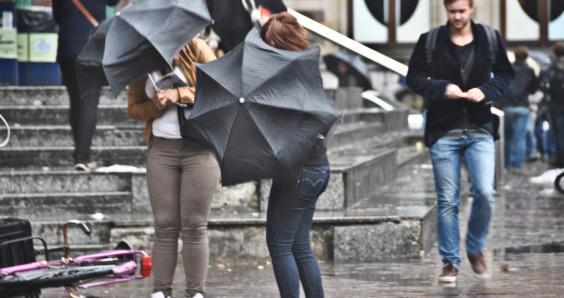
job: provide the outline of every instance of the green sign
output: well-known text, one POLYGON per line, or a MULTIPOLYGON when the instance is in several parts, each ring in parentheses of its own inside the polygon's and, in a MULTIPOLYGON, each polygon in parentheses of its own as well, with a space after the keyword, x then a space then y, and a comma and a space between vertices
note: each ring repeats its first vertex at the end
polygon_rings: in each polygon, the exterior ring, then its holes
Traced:
POLYGON ((17 41, 16 37, 17 33, 17 28, 8 29, 0 28, 0 58, 5 59, 17 59, 17 41))
POLYGON ((58 41, 58 37, 57 33, 29 33, 29 62, 56 62, 57 48, 58 41))
POLYGON ((18 62, 28 62, 29 60, 29 54, 28 37, 29 39, 28 33, 18 33, 17 36, 17 50, 18 62))

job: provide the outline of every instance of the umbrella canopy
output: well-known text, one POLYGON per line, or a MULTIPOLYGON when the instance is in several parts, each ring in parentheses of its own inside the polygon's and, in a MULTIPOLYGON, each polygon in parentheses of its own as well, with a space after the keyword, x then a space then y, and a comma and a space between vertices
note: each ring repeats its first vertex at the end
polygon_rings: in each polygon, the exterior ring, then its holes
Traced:
POLYGON ((323 89, 319 68, 319 46, 303 51, 285 51, 274 48, 263 42, 257 29, 252 29, 242 43, 220 59, 204 64, 197 65, 197 80, 195 105, 188 120, 181 128, 182 137, 194 139, 206 144, 216 152, 220 164, 223 185, 230 185, 247 181, 268 178, 297 180, 304 163, 315 143, 318 135, 325 136, 339 116, 323 89))
POLYGON ((153 71, 169 67, 172 63, 175 55, 199 32, 212 22, 205 0, 193 0, 189 1, 175 0, 148 0, 143 2, 130 4, 113 17, 107 20, 91 32, 87 45, 77 59, 77 71, 79 78, 79 86, 83 92, 91 88, 109 83, 115 96, 126 86, 153 71), (107 80, 103 81, 99 75, 102 70, 107 80), (94 71, 97 75, 90 77, 90 71, 94 71))
POLYGON ((361 60, 359 56, 346 51, 337 51, 324 56, 323 58, 328 70, 333 73, 339 78, 341 86, 349 84, 342 82, 347 80, 346 76, 349 74, 352 75, 356 82, 352 85, 357 86, 364 88, 362 90, 372 89, 370 78, 367 65, 361 60), (348 73, 342 73, 339 69, 339 63, 344 62, 348 67, 348 73))

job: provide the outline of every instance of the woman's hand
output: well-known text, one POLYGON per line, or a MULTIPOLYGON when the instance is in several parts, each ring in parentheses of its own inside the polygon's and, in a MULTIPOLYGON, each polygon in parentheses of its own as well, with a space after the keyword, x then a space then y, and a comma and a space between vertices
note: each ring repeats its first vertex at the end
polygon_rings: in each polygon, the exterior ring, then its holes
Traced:
POLYGON ((167 108, 165 107, 169 105, 176 104, 179 100, 179 93, 177 89, 173 88, 174 89, 170 89, 160 90, 158 91, 153 99, 154 104, 160 109, 162 109, 167 108))

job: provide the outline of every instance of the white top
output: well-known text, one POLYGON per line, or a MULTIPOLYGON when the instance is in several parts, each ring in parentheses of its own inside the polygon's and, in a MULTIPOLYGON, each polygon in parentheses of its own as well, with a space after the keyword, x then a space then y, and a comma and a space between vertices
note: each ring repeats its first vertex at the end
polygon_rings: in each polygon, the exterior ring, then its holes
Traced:
POLYGON ((154 136, 161 137, 169 139, 181 139, 180 129, 177 109, 176 105, 168 105, 164 114, 160 117, 154 120, 152 127, 152 132, 154 136))

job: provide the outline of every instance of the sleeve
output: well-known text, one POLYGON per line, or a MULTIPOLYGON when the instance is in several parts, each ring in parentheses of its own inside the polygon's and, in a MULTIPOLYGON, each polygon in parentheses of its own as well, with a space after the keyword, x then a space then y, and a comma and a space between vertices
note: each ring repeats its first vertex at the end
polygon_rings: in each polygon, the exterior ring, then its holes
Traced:
MULTIPOLYGON (((204 41, 200 39, 196 39, 194 50, 195 56, 195 62, 204 64, 212 61, 216 59, 216 57, 214 53, 204 41)), ((195 95, 195 83, 194 86, 190 86, 182 87, 178 88, 181 103, 194 103, 195 95)), ((194 65, 194 73, 195 75, 196 70, 194 65)))
POLYGON ((515 73, 511 64, 508 59, 506 49, 497 30, 496 33, 498 48, 496 55, 496 63, 492 67, 492 78, 478 87, 485 95, 484 103, 491 102, 501 97, 508 89, 514 77, 515 73))
POLYGON ((147 96, 145 92, 145 86, 147 78, 143 78, 133 83, 129 86, 128 95, 128 112, 131 118, 139 121, 144 120, 148 120, 158 118, 164 114, 164 110, 160 111, 147 96))
POLYGON ((436 79, 432 78, 431 69, 430 65, 427 62, 425 45, 426 41, 427 33, 420 36, 418 41, 415 46, 408 65, 409 66, 406 78, 406 82, 410 89, 411 89, 425 98, 429 100, 444 98, 446 95, 446 88, 450 82, 446 80, 436 79))
POLYGON ((535 74, 533 69, 529 69, 529 71, 531 79, 529 83, 529 89, 528 87, 529 94, 534 94, 539 88, 539 79, 535 74))
POLYGON ((60 16, 60 1, 62 0, 52 0, 52 12, 55 22, 59 24, 61 19, 60 16))

